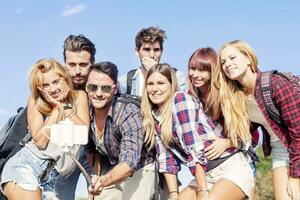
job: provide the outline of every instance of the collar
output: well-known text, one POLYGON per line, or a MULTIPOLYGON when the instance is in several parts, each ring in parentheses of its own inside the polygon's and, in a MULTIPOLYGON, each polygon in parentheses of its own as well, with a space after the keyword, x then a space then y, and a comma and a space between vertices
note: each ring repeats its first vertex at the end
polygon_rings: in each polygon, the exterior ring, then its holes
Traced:
POLYGON ((160 118, 159 113, 157 109, 156 109, 151 112, 151 113, 155 121, 160 122, 161 120, 161 116, 160 118))
MULTIPOLYGON (((89 108, 90 122, 94 121, 95 111, 94 106, 93 108, 92 104, 89 104, 89 108)), ((112 118, 113 102, 112 102, 108 112, 107 115, 108 116, 112 118)))

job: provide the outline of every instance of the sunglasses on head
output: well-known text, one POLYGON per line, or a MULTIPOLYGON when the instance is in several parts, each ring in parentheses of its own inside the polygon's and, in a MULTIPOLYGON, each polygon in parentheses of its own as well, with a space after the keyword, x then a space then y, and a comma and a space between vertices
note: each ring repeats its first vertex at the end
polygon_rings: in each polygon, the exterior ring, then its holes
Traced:
POLYGON ((101 88, 101 92, 102 91, 106 93, 110 93, 113 88, 113 86, 109 85, 102 85, 88 84, 87 87, 86 86, 88 92, 95 92, 99 89, 97 88, 101 88))

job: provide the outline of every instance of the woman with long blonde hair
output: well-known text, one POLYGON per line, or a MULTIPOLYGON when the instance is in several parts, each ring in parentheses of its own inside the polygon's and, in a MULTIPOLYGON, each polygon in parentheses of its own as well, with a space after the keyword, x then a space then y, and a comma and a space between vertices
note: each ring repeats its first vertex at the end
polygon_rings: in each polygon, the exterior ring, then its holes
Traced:
POLYGON ((272 99, 280 111, 280 116, 284 124, 277 123, 274 119, 269 116, 260 90, 261 78, 262 73, 257 68, 258 62, 257 58, 252 48, 245 41, 236 40, 224 44, 220 51, 218 59, 218 75, 215 81, 220 86, 220 93, 222 110, 225 120, 225 125, 230 135, 233 135, 239 132, 244 133, 244 138, 252 137, 249 131, 250 122, 254 122, 262 127, 264 138, 263 142, 264 152, 268 155, 272 149, 272 169, 274 191, 276 199, 293 200, 300 199, 300 126, 300 101, 299 94, 295 87, 285 78, 275 74, 271 77, 272 81, 272 99))
POLYGON ((225 196, 231 199, 242 199, 250 194, 254 186, 254 179, 250 168, 244 155, 235 148, 227 149, 221 156, 224 162, 214 163, 209 163, 205 156, 204 149, 211 143, 210 136, 222 137, 223 134, 204 113, 202 109, 202 105, 196 99, 184 92, 177 92, 177 84, 173 69, 167 64, 157 64, 149 69, 145 79, 145 87, 141 106, 145 131, 145 139, 150 148, 155 146, 157 154, 157 159, 160 173, 163 173, 166 180, 169 193, 169 200, 175 200, 179 198, 176 174, 178 173, 181 163, 189 167, 190 171, 195 177, 191 184, 198 189, 188 199, 220 199, 225 196), (238 172, 242 175, 238 177, 233 175, 238 172))
MULTIPOLYGON (((50 133, 49 129, 44 129, 62 120, 68 118, 76 124, 89 126, 88 106, 86 94, 80 91, 73 91, 72 82, 62 66, 56 61, 52 59, 44 59, 37 61, 30 71, 29 76, 30 89, 32 93, 28 100, 27 113, 29 131, 33 137, 23 148, 7 161, 2 172, 1 183, 1 189, 9 200, 26 199, 36 200, 45 199, 56 199, 54 191, 54 185, 58 174, 68 175, 72 172, 75 166, 71 158, 62 152, 62 147, 55 144, 49 141, 50 133)), ((79 149, 79 145, 70 150, 72 154, 76 155, 79 149)))

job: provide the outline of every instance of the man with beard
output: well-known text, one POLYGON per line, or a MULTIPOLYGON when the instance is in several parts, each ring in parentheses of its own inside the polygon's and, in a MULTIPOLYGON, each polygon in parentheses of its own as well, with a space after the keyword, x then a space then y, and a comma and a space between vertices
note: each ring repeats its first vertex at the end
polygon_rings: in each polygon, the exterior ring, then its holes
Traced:
MULTIPOLYGON (((72 79, 73 83, 74 89, 81 90, 85 91, 85 87, 88 75, 90 71, 91 66, 95 61, 95 56, 96 50, 94 44, 87 38, 83 35, 69 35, 64 42, 64 49, 63 54, 65 63, 65 67, 66 71, 72 79)), ((77 183, 81 172, 77 166, 71 175, 67 177, 59 176, 55 188, 58 198, 64 200, 74 200, 77 183)), ((82 146, 80 152, 79 161, 87 171, 90 175, 92 173, 92 169, 89 166, 87 159, 86 152, 82 146)))

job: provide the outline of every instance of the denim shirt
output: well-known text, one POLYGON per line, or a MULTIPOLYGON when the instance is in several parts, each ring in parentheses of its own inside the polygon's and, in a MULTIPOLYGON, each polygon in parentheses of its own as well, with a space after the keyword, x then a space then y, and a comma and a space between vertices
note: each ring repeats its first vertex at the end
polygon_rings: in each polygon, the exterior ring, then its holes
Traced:
MULTIPOLYGON (((144 86, 140 84, 141 80, 140 81, 141 72, 140 68, 138 68, 132 78, 132 87, 131 94, 134 95, 141 96, 143 95, 139 93, 140 89, 140 87, 142 87, 144 86)), ((177 69, 176 74, 179 90, 181 91, 185 91, 186 89, 186 83, 184 74, 180 71, 179 72, 177 69)), ((119 78, 119 89, 121 93, 127 93, 127 74, 128 73, 124 74, 119 78)))

